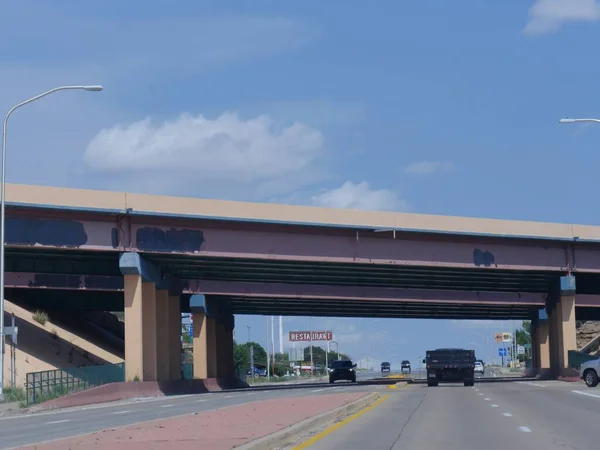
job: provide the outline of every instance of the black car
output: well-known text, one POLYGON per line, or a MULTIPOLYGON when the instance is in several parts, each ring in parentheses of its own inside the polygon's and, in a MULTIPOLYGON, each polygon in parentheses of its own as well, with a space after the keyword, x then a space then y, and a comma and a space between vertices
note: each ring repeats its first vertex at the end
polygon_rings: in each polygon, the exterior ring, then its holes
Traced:
POLYGON ((401 363, 401 372, 404 372, 406 369, 410 375, 411 371, 411 366, 410 361, 406 360, 403 360, 401 363))
POLYGON ((356 382, 356 374, 355 370, 356 364, 354 364, 349 360, 337 360, 332 362, 329 368, 329 383, 333 383, 339 380, 348 380, 346 381, 356 382))
POLYGON ((391 370, 391 364, 388 362, 382 362, 381 365, 381 372, 390 372, 391 370))

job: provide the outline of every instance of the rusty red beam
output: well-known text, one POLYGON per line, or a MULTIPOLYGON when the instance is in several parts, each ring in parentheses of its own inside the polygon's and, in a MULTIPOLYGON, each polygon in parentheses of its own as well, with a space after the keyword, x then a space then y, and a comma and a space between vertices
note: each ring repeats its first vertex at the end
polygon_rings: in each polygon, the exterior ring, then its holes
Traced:
POLYGON ((313 229, 291 225, 219 223, 205 219, 185 219, 162 217, 120 216, 69 211, 30 210, 10 210, 7 222, 7 247, 57 248, 91 250, 155 252, 186 257, 208 257, 311 262, 348 263, 471 269, 483 268, 528 271, 547 271, 564 272, 570 268, 582 272, 600 272, 600 245, 589 243, 557 242, 516 239, 451 235, 430 235, 422 233, 398 233, 394 239, 391 233, 377 233, 366 230, 332 229, 313 229))

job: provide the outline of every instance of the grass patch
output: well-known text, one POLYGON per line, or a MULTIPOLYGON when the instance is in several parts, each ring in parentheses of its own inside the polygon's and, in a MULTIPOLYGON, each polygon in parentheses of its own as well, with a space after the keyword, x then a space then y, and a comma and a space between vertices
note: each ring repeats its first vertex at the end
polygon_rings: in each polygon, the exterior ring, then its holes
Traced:
POLYGON ((4 398, 4 402, 19 402, 21 405, 25 403, 26 397, 25 391, 22 387, 18 387, 14 389, 10 388, 3 389, 4 398))
POLYGON ((34 320, 43 326, 44 326, 49 319, 48 314, 44 311, 40 310, 36 310, 33 314, 32 316, 34 320))

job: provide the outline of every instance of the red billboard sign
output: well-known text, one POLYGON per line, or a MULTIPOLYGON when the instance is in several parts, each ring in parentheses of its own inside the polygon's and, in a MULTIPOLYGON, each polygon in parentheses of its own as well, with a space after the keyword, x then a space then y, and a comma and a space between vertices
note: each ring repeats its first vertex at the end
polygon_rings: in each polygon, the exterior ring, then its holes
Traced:
POLYGON ((333 340, 333 333, 330 331, 311 331, 313 332, 305 331, 289 331, 289 341, 292 342, 320 341, 329 341, 333 340))

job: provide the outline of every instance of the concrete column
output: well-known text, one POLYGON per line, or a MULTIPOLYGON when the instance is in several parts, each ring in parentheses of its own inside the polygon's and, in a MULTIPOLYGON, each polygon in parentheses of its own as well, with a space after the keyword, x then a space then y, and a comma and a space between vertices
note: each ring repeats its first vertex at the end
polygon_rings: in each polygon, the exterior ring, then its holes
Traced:
POLYGON ((226 328, 224 328, 224 341, 226 342, 225 361, 225 377, 232 379, 236 377, 235 367, 234 362, 234 347, 233 330, 229 330, 226 328))
POLYGON ((143 381, 157 381, 157 325, 156 302, 156 291, 154 283, 145 282, 142 284, 143 306, 143 324, 142 328, 143 340, 143 381))
POLYGON ((159 269, 135 252, 127 252, 120 255, 119 260, 119 268, 124 277, 125 291, 124 295, 125 311, 125 352, 126 380, 153 381, 157 380, 157 344, 156 335, 157 323, 155 285, 161 278, 159 269))
POLYGON ((143 330, 142 307, 143 296, 142 291, 142 277, 139 275, 124 275, 124 307, 125 329, 125 377, 126 381, 141 381, 143 376, 143 330))
POLYGON ((554 375, 564 375, 568 370, 568 354, 569 350, 577 350, 576 345, 575 299, 576 285, 574 276, 565 276, 560 278, 560 292, 552 306, 549 313, 549 323, 551 366, 554 375))
POLYGON ((575 305, 575 295, 569 295, 567 296, 561 296, 557 309, 560 319, 558 323, 558 327, 559 343, 558 347, 559 359, 559 366, 561 371, 568 368, 568 352, 571 350, 577 350, 576 339, 575 305))
POLYGON ((547 319, 538 319, 535 324, 535 329, 532 324, 532 331, 534 335, 533 349, 534 351, 534 368, 541 369, 550 369, 550 349, 549 326, 547 319))
POLYGON ((217 332, 216 320, 212 318, 207 317, 205 313, 193 313, 192 317, 193 329, 193 350, 194 372, 194 378, 200 379, 213 378, 217 378, 217 332))
POLYGON ((171 349, 169 343, 170 324, 169 317, 169 294, 167 289, 156 290, 156 320, 157 324, 156 329, 157 351, 157 379, 160 381, 165 381, 170 379, 170 353, 171 349))
POLYGON ((169 326, 168 344, 169 348, 169 380, 181 380, 181 315, 180 300, 179 296, 169 296, 167 305, 169 326))

